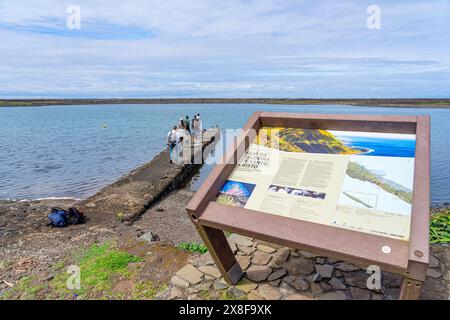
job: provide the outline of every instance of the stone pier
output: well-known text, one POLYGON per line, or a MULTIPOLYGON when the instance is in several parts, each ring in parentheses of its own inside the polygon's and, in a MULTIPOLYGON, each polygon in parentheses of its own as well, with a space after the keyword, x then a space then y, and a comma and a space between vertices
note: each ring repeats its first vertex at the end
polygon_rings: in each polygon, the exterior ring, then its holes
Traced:
MULTIPOLYGON (((195 168, 202 165, 197 162, 189 161, 179 164, 170 163, 169 158, 169 151, 167 148, 154 157, 152 161, 132 171, 114 183, 106 187, 91 197, 77 204, 77 207, 81 209, 90 216, 101 214, 112 214, 124 222, 130 223, 142 214, 154 203, 166 194, 180 186, 191 175, 195 168)), ((220 137, 220 130, 213 128, 205 131, 200 145, 198 144, 191 146, 187 143, 183 154, 189 154, 196 159, 202 159, 201 155, 199 156, 207 146, 220 137)))

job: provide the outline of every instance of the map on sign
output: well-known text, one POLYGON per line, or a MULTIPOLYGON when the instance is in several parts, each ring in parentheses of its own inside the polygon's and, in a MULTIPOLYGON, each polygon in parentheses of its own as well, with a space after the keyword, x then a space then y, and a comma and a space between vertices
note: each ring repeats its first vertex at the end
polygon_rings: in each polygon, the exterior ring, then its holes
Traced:
POLYGON ((257 137, 249 147, 222 188, 215 201, 220 203, 287 217, 403 240, 409 240, 413 182, 415 146, 415 134, 400 134, 289 128, 270 128, 266 127, 259 130, 257 137))

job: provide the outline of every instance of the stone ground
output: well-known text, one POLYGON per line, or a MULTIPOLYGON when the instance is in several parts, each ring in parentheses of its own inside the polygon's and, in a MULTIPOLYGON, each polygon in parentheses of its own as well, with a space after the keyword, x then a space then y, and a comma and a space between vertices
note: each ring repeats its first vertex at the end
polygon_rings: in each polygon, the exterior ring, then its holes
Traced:
MULTIPOLYGON (((397 300, 399 295, 401 282, 401 277, 393 274, 382 273, 381 290, 368 290, 366 284, 369 276, 363 268, 352 264, 277 245, 233 234, 228 239, 236 258, 245 272, 245 277, 235 286, 229 286, 224 282, 209 253, 194 257, 171 278, 171 286, 165 291, 159 295, 159 299, 238 299, 261 300, 308 300, 312 299, 327 300, 397 300)), ((436 245, 431 247, 430 266, 422 292, 421 299, 431 299, 446 300, 450 299, 450 246, 436 245)))

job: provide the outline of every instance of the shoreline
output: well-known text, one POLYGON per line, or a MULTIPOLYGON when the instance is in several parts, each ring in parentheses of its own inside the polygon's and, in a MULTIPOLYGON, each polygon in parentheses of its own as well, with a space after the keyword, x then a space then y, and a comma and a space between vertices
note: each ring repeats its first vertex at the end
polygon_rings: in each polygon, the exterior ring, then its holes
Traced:
POLYGON ((414 99, 412 98, 387 99, 320 99, 298 98, 199 98, 163 98, 159 99, 155 98, 110 98, 112 99, 104 98, 100 99, 0 99, 0 108, 5 107, 34 107, 53 106, 76 105, 98 105, 105 104, 109 105, 124 104, 221 104, 263 104, 286 105, 338 105, 373 107, 410 108, 450 108, 450 98, 439 98, 435 99, 421 98, 414 99))

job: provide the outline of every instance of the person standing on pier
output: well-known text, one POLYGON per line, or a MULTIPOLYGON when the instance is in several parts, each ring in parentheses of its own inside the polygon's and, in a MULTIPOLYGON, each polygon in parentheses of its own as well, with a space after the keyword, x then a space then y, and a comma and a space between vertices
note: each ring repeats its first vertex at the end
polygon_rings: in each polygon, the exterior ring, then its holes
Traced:
POLYGON ((167 143, 169 147, 170 155, 170 163, 174 162, 173 161, 173 151, 177 143, 177 126, 174 126, 169 132, 167 136, 167 143))
POLYGON ((185 125, 186 130, 188 131, 189 135, 191 135, 191 131, 190 124, 189 116, 187 115, 186 115, 184 123, 185 125))

